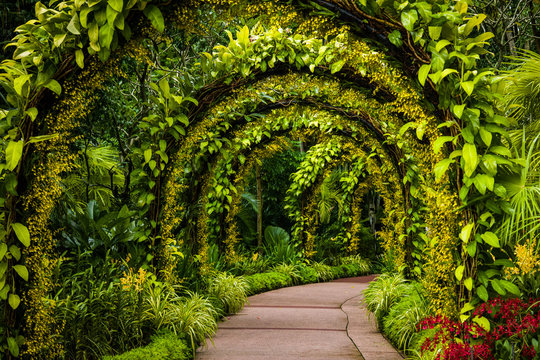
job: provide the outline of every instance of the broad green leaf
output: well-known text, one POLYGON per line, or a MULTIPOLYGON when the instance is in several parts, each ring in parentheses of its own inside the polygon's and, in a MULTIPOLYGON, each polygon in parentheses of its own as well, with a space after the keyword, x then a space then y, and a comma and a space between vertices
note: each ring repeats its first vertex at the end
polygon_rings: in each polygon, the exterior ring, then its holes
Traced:
POLYGON ((495 233, 491 232, 488 231, 481 235, 482 240, 486 241, 485 242, 493 247, 498 248, 500 248, 500 242, 498 237, 495 233))
POLYGON ((431 68, 431 64, 425 64, 420 67, 418 75, 418 78, 421 85, 424 86, 426 80, 428 75, 431 68))
POLYGON ((507 147, 501 146, 495 146, 488 149, 492 152, 503 156, 512 157, 512 153, 511 152, 507 147))
POLYGON ((119 14, 120 13, 115 10, 109 5, 108 5, 106 10, 107 22, 108 23, 110 27, 114 28, 114 24, 116 19, 119 14))
POLYGON ((8 247, 6 243, 1 243, 0 246, 0 261, 2 261, 8 249, 8 247))
POLYGON ((480 25, 484 20, 487 16, 484 14, 478 14, 469 19, 465 26, 463 34, 464 36, 468 36, 471 33, 475 26, 477 26, 479 30, 480 29, 480 25))
POLYGON ((158 7, 154 6, 156 5, 147 5, 143 11, 144 15, 149 19, 155 29, 156 28, 159 32, 163 32, 165 27, 163 15, 162 14, 158 7))
POLYGON ((23 89, 24 85, 30 81, 31 75, 27 74, 23 75, 21 75, 17 77, 13 80, 13 87, 17 94, 21 96, 25 96, 25 94, 23 94, 23 89))
POLYGON ((476 148, 474 144, 465 143, 463 147, 462 152, 462 156, 465 162, 464 171, 466 176, 471 177, 477 167, 478 163, 478 158, 476 148))
POLYGON ((441 34, 442 28, 441 26, 429 26, 428 29, 430 38, 435 41, 439 39, 441 34))
POLYGON ((519 287, 513 283, 509 281, 502 279, 501 281, 500 279, 500 284, 508 291, 513 294, 517 296, 520 296, 521 294, 519 287))
POLYGON ((477 175, 476 175, 473 181, 474 181, 475 186, 479 191, 481 194, 485 194, 486 190, 488 190, 493 191, 494 183, 494 179, 492 176, 485 174, 479 174, 477 175))
POLYGON ((68 24, 66 29, 71 33, 75 35, 80 35, 80 23, 78 15, 76 11, 68 24))
POLYGON ((467 244, 467 248, 466 249, 469 256, 473 257, 476 255, 477 243, 477 242, 473 240, 467 244))
POLYGON ((17 166, 22 156, 23 151, 24 141, 20 140, 18 141, 10 141, 7 146, 5 155, 7 168, 8 170, 13 171, 17 166))
POLYGON ((20 223, 13 223, 11 225, 19 241, 27 248, 30 244, 30 235, 29 231, 27 227, 20 223))
POLYGON ((479 132, 482 140, 488 148, 491 144, 492 138, 492 133, 488 131, 483 127, 480 127, 479 132))
POLYGON ((21 253, 20 248, 14 245, 11 245, 9 248, 9 250, 10 254, 14 257, 16 261, 19 261, 21 257, 21 253))
POLYGON ((446 172, 449 166, 453 163, 453 159, 443 159, 436 164, 433 171, 437 180, 440 180, 442 177, 446 172))
POLYGON ((503 296, 506 295, 506 291, 505 288, 503 288, 499 280, 497 279, 492 279, 490 282, 493 288, 498 294, 503 296))
POLYGON ((473 318, 473 322, 475 322, 477 324, 487 332, 491 331, 490 330, 490 323, 488 319, 484 317, 475 317, 473 318))
POLYGON ((486 288, 482 285, 477 288, 477 294, 482 301, 487 302, 489 298, 489 295, 486 288))
POLYGON ((330 66, 331 73, 333 74, 340 71, 343 66, 345 62, 343 59, 340 60, 334 63, 330 66))
POLYGON ((456 268, 455 272, 455 276, 458 281, 461 281, 463 277, 465 269, 466 268, 462 265, 460 265, 456 268))
POLYGON ((10 293, 8 297, 8 302, 12 309, 17 309, 20 303, 20 297, 16 294, 10 293))
POLYGON ((445 39, 438 41, 435 47, 436 52, 440 52, 443 48, 451 44, 451 42, 445 39))
MULTIPOLYGON (((15 338, 11 337, 8 337, 7 340, 8 349, 10 353, 13 357, 19 357, 20 352, 19 347, 17 343, 15 338)), ((9 302, 11 306, 12 304, 12 299, 10 294, 10 300, 9 302)), ((20 304, 20 299, 18 299, 18 297, 19 296, 12 294, 17 297, 17 300, 13 300, 15 301, 19 300, 18 301, 20 304)), ((18 308, 18 304, 17 302, 17 306, 18 308)), ((15 306, 14 309, 16 308, 15 306)))
POLYGON ((433 143, 433 149, 436 154, 438 154, 446 142, 452 141, 456 138, 453 136, 439 136, 433 143))
POLYGON ((60 95, 62 90, 62 88, 61 86, 56 80, 52 79, 45 84, 44 85, 44 86, 54 92, 55 94, 60 95))
POLYGON ((110 5, 112 9, 113 9, 118 12, 121 12, 123 8, 123 0, 108 0, 108 5, 110 5))
POLYGON ((26 281, 28 281, 29 275, 27 268, 23 265, 14 265, 13 268, 18 275, 23 279, 26 281))
POLYGON ((472 290, 473 284, 473 279, 470 277, 468 277, 468 278, 464 280, 464 284, 466 288, 470 291, 472 290))
POLYGON ((400 47, 403 43, 401 33, 397 30, 393 30, 388 36, 389 41, 394 45, 398 47, 400 47))
POLYGON ((77 64, 81 69, 84 68, 84 54, 82 50, 80 49, 79 49, 75 51, 75 59, 77 64))
POLYGON ((114 35, 114 26, 107 23, 105 24, 99 28, 99 43, 102 48, 109 49, 113 39, 114 35))
POLYGON ((36 118, 38 114, 38 112, 37 108, 33 107, 26 110, 25 113, 30 117, 31 121, 34 121, 36 118))
POLYGON ((452 110, 455 116, 459 119, 461 119, 464 109, 466 105, 467 104, 462 104, 460 105, 455 105, 452 110))
POLYGON ((91 43, 98 43, 99 41, 99 28, 96 22, 91 22, 88 28, 88 36, 91 43))
POLYGON ((461 82, 460 84, 461 86, 467 94, 468 95, 470 96, 474 90, 474 82, 472 81, 468 81, 464 82, 461 82))
POLYGON ((461 240, 465 243, 468 243, 470 237, 475 225, 474 222, 472 223, 470 223, 464 226, 461 231, 459 236, 461 240))
POLYGON ((402 12, 401 15, 401 21, 404 27, 409 31, 413 31, 415 23, 418 21, 418 13, 415 9, 410 9, 410 10, 402 12))
POLYGON ((144 155, 145 163, 147 163, 151 160, 152 152, 151 148, 149 148, 144 151, 144 155))
POLYGON ((466 303, 465 303, 463 307, 460 311, 460 313, 464 314, 475 309, 475 307, 471 304, 468 302, 466 303))

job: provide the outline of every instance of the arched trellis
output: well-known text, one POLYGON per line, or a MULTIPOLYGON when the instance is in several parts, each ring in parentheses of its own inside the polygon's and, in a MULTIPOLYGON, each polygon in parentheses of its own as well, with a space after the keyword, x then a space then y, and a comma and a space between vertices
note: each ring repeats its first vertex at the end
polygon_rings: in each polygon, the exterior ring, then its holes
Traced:
MULTIPOLYGON (((221 47, 216 55, 203 58, 203 73, 222 77, 223 83, 206 87, 198 92, 199 107, 190 108, 182 104, 176 115, 185 112, 193 123, 222 95, 245 81, 242 77, 254 74, 260 79, 273 63, 287 63, 305 70, 329 70, 336 79, 341 73, 358 83, 374 82, 376 90, 396 95, 396 104, 402 105, 405 126, 401 135, 392 131, 384 136, 386 141, 405 148, 405 158, 416 151, 425 155, 420 164, 411 164, 411 172, 404 177, 410 190, 412 204, 422 198, 433 214, 410 213, 410 219, 424 218, 429 231, 424 245, 414 247, 416 256, 427 258, 428 265, 422 279, 428 292, 435 294, 442 288, 447 289, 433 298, 433 306, 450 314, 455 311, 453 293, 463 294, 465 288, 470 291, 462 300, 474 294, 485 301, 493 281, 484 275, 486 270, 501 270, 488 254, 493 249, 496 257, 505 256, 496 252, 500 242, 482 217, 499 215, 504 209, 504 187, 496 181, 497 167, 508 162, 510 155, 501 140, 506 122, 491 106, 489 73, 476 71, 476 61, 489 34, 473 34, 474 28, 482 21, 478 16, 464 20, 466 9, 459 0, 454 7, 448 7, 444 1, 432 3, 425 9, 414 3, 397 8, 385 5, 372 9, 373 3, 315 0, 317 4, 340 16, 335 25, 322 15, 311 16, 296 4, 277 3, 288 15, 283 24, 298 24, 298 33, 330 28, 360 34, 382 44, 383 51, 369 51, 366 44, 353 38, 337 38, 326 43, 289 36, 286 32, 257 34, 263 38, 250 40, 248 32, 243 30, 237 40, 231 39, 230 48, 221 47), (422 90, 409 92, 400 87, 406 82, 394 67, 385 62, 383 52, 399 60, 405 73, 412 79, 418 75, 422 90), (261 48, 277 40, 293 52, 281 56, 274 47, 266 56, 261 48), (424 116, 422 95, 440 108, 436 118, 424 116), (261 51, 262 56, 254 61, 245 59, 239 49, 261 51), (430 14, 442 12, 447 22, 443 29, 430 14), (429 39, 418 35, 430 25, 429 39), (441 124, 445 136, 439 137, 435 124, 441 124), (450 167, 456 180, 443 176, 450 167), (419 143, 407 129, 415 129, 419 143), (308 22, 310 18, 325 24, 320 25, 308 22), (390 43, 387 36, 392 31, 394 42, 390 43), (455 282, 451 273, 461 274, 455 282), (438 151, 442 148, 449 151, 443 155, 438 151), (456 235, 464 224, 458 240, 456 235)), ((144 49, 135 41, 130 42, 104 65, 89 61, 80 79, 93 78, 91 87, 76 81, 64 83, 64 92, 72 97, 63 99, 48 116, 41 116, 43 105, 51 96, 44 93, 46 87, 60 95, 60 84, 74 60, 81 67, 85 59, 97 53, 102 61, 108 60, 112 50, 122 48, 119 33, 126 35, 127 28, 121 31, 112 26, 106 29, 106 40, 97 42, 84 25, 73 23, 76 31, 71 30, 70 20, 90 7, 84 3, 79 9, 72 5, 59 10, 67 14, 66 21, 55 25, 56 29, 67 29, 65 41, 54 44, 60 51, 51 51, 37 47, 24 54, 27 35, 47 22, 47 10, 40 11, 40 22, 27 25, 19 37, 19 47, 14 56, 16 61, 2 63, 1 80, 13 108, 7 115, 14 125, 5 144, 10 154, 20 154, 5 159, 3 181, 8 192, 4 211, 5 244, 29 246, 22 259, 10 261, 5 275, 15 283, 17 266, 24 266, 32 274, 29 289, 23 299, 26 305, 26 332, 29 336, 28 354, 35 355, 44 349, 50 354, 60 351, 50 340, 55 332, 50 317, 51 308, 44 306, 42 299, 52 287, 50 276, 55 265, 53 251, 54 239, 46 224, 61 191, 57 184, 72 162, 69 156, 54 156, 62 153, 68 154, 75 119, 86 111, 81 106, 86 100, 80 95, 101 87, 104 77, 119 74, 114 62, 127 52, 144 61, 144 49), (28 190, 17 184, 25 175, 20 164, 28 164, 30 153, 39 154, 28 180, 28 190), (21 218, 21 205, 17 192, 26 194, 26 218, 21 218)), ((252 4, 248 1, 192 1, 173 6, 177 21, 201 4, 243 13, 247 16, 271 10, 275 2, 252 4)), ((164 199, 162 235, 179 221, 167 207, 175 208, 170 188, 188 186, 169 182, 162 195, 162 186, 145 199, 151 207, 150 219, 158 219, 160 212, 155 200, 164 199)), ((159 9, 147 1, 129 1, 121 16, 132 25, 140 21, 134 5, 145 8, 157 29, 164 28, 159 9)), ((7 288, 5 283, 2 289, 13 300, 21 288, 7 288)), ((414 220, 410 230, 417 230, 424 224, 414 220)), ((164 236, 165 252, 174 239, 164 236)), ((87 25, 101 27, 94 18, 87 25)), ((156 35, 146 29, 142 37, 156 35)), ((97 4, 96 11, 108 4, 97 4)), ((171 161, 170 174, 176 172, 171 161)), ((156 179, 161 180, 163 175, 158 171, 156 179)))

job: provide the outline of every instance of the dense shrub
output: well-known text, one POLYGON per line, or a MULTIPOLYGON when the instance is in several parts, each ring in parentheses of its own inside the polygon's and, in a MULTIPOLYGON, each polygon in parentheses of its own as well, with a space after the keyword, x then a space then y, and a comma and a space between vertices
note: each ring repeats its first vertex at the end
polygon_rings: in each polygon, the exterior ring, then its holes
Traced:
POLYGON ((249 288, 248 293, 253 294, 288 286, 293 283, 293 279, 289 276, 285 274, 278 272, 268 272, 266 273, 256 274, 245 277, 249 284, 249 288))
POLYGON ((219 300, 222 304, 223 309, 226 314, 234 313, 240 311, 243 307, 247 300, 247 294, 248 284, 244 278, 224 273, 217 273, 212 279, 208 288, 209 295, 219 300))
POLYGON ((112 356, 105 356, 103 360, 173 360, 187 360, 192 359, 192 352, 187 343, 186 340, 170 332, 165 333, 153 336, 150 344, 144 347, 137 348, 120 355, 112 356))
POLYGON ((400 298, 405 295, 408 289, 406 280, 401 274, 396 273, 394 274, 382 274, 374 281, 370 283, 368 287, 364 292, 364 299, 367 309, 375 315, 378 324, 381 329, 383 328, 383 319, 389 312, 392 306, 399 301, 400 298))
POLYGON ((333 272, 331 267, 322 263, 314 262, 310 266, 316 271, 317 275, 317 279, 324 282, 332 280, 334 277, 334 272, 333 272))
POLYGON ((318 281, 318 275, 316 270, 306 265, 302 264, 299 268, 299 270, 301 278, 301 282, 304 283, 313 283, 318 281))

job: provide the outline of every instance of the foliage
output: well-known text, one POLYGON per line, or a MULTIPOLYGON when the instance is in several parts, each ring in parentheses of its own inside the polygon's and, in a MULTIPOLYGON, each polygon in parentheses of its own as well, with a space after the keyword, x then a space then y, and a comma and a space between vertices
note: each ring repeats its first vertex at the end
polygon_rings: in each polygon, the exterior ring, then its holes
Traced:
POLYGON ((103 360, 144 360, 148 359, 165 360, 187 360, 192 359, 192 353, 184 339, 171 332, 165 332, 153 336, 149 345, 131 350, 120 355, 103 357, 103 360))
POLYGON ((223 305, 225 314, 235 313, 241 310, 247 301, 247 297, 246 292, 248 287, 247 283, 242 277, 238 277, 224 273, 218 273, 212 277, 208 290, 208 294, 218 299, 223 305))
POLYGON ((293 279, 289 275, 279 272, 267 272, 251 275, 246 276, 246 280, 249 285, 248 294, 250 295, 287 286, 293 283, 293 279))
POLYGON ((300 255, 296 249, 295 244, 290 242, 290 236, 283 228, 272 226, 267 226, 264 235, 264 251, 271 260, 276 263, 295 263, 300 259, 300 255))
POLYGON ((300 264, 294 264, 280 263, 282 264, 275 265, 272 269, 273 272, 277 272, 282 273, 288 276, 292 279, 292 284, 297 285, 303 281, 309 282, 301 275, 301 270, 304 266, 300 264))
POLYGON ((388 273, 383 273, 375 281, 371 282, 366 290, 364 290, 364 301, 368 310, 375 315, 377 322, 382 329, 383 319, 387 316, 391 309, 405 294, 409 290, 406 279, 401 274, 397 273, 390 274, 388 273))
POLYGON ((314 262, 309 265, 317 272, 317 277, 319 280, 324 282, 332 280, 334 277, 334 273, 329 265, 324 264, 316 262, 314 262))
POLYGON ((427 339, 422 346, 423 351, 433 351, 442 345, 442 350, 435 359, 461 359, 470 357, 476 359, 504 359, 508 358, 525 359, 535 359, 540 351, 539 339, 540 299, 536 298, 525 301, 515 298, 504 299, 497 297, 475 307, 469 304, 461 312, 466 314, 470 312, 469 321, 459 322, 443 317, 429 317, 420 324, 421 328, 437 328, 437 332, 432 339, 427 339))
POLYGON ((399 348, 403 350, 409 349, 412 345, 416 343, 419 336, 417 325, 429 315, 427 304, 423 294, 423 290, 418 283, 407 284, 407 288, 404 292, 404 296, 399 299, 394 304, 383 321, 384 334, 399 348))

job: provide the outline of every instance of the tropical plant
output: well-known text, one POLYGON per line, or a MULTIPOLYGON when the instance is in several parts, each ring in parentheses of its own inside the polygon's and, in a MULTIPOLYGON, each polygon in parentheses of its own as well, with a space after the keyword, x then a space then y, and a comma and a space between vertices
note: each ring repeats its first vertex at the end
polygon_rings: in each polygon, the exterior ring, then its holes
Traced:
POLYGON ((213 296, 221 302, 224 309, 225 314, 235 313, 241 310, 247 301, 247 291, 248 285, 244 278, 224 273, 218 273, 211 276, 209 288, 208 289, 209 296, 213 296))
POLYGON ((323 181, 320 188, 319 196, 318 209, 320 221, 323 224, 327 224, 330 220, 332 212, 336 207, 340 215, 344 204, 343 198, 342 189, 339 185, 340 179, 342 174, 340 170, 335 170, 327 177, 323 181))
POLYGON ((309 264, 317 273, 317 277, 319 280, 324 282, 332 280, 334 278, 334 274, 331 267, 325 264, 317 262, 313 262, 309 264))
POLYGON ((185 339, 171 332, 167 331, 168 332, 162 332, 152 336, 150 344, 146 346, 137 348, 116 356, 105 356, 102 360, 146 360, 150 359, 155 360, 188 360, 192 359, 192 351, 187 344, 185 339))
POLYGON ((419 283, 409 283, 404 291, 403 296, 391 307, 389 312, 383 321, 385 335, 399 348, 403 350, 408 349, 418 336, 418 330, 417 325, 430 314, 428 310, 428 306, 423 294, 423 290, 419 283))
POLYGON ((376 280, 371 282, 366 290, 364 290, 364 302, 368 310, 376 317, 379 327, 383 329, 383 318, 387 315, 394 304, 399 301, 401 297, 405 294, 408 289, 406 280, 401 273, 383 273, 376 280))
POLYGON ((288 275, 292 279, 294 284, 297 284, 301 282, 302 278, 300 270, 300 265, 298 264, 290 264, 283 263, 276 265, 272 268, 272 272, 273 271, 281 273, 288 275))
POLYGON ((264 246, 264 250, 267 257, 275 263, 295 263, 300 259, 300 255, 297 250, 295 245, 291 243, 289 234, 282 228, 274 226, 269 226, 265 228, 264 246))

